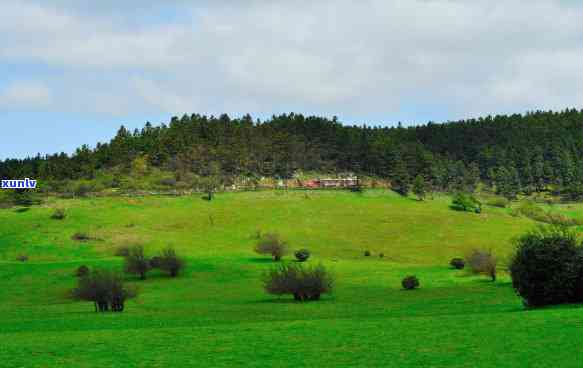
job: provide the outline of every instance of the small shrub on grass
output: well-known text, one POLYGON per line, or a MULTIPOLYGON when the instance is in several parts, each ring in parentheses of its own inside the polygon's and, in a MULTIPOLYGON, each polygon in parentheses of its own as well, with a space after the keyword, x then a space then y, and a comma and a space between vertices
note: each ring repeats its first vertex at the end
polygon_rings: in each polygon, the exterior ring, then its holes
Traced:
POLYGON ((369 250, 365 250, 367 251, 364 251, 364 256, 367 257, 371 256, 371 252, 369 250))
POLYGON ((66 213, 65 209, 61 208, 56 208, 53 212, 51 216, 52 219, 58 220, 62 220, 66 218, 66 213))
POLYGON ((16 258, 17 261, 23 262, 27 262, 29 258, 28 257, 27 255, 18 255, 16 258))
POLYGON ((301 249, 297 251, 294 254, 296 258, 299 262, 304 262, 308 260, 310 256, 311 255, 309 250, 305 249, 301 249))
POLYGON ((293 295, 296 301, 300 301, 319 300, 322 294, 326 294, 332 292, 334 282, 333 278, 323 265, 313 267, 297 264, 284 264, 274 268, 264 274, 263 279, 264 288, 268 293, 278 295, 284 295, 286 294, 293 295))
POLYGON ((497 269, 497 262, 496 258, 491 251, 487 251, 478 249, 473 249, 466 258, 466 261, 471 271, 476 274, 484 274, 490 277, 492 281, 496 281, 497 269))
POLYGON ((453 258, 450 262, 450 266, 455 269, 460 270, 464 268, 465 266, 465 261, 461 258, 453 258))
POLYGON ((576 238, 576 234, 563 227, 556 227, 540 228, 521 237, 516 241, 517 248, 510 263, 509 269, 512 280, 512 284, 518 295, 522 297, 525 305, 531 307, 565 303, 583 302, 583 250, 576 238))
POLYGON ((288 253, 287 243, 281 239, 279 235, 274 233, 269 233, 264 235, 261 239, 259 239, 255 247, 255 252, 259 254, 264 254, 271 255, 274 261, 280 261, 282 257, 288 253))
POLYGON ((73 240, 84 242, 84 241, 88 241, 92 239, 87 233, 81 232, 76 232, 72 237, 73 240))
POLYGON ((105 312, 110 310, 113 312, 123 312, 126 300, 135 297, 137 294, 136 290, 124 285, 123 278, 119 273, 108 270, 96 269, 83 276, 78 278, 78 286, 71 292, 74 299, 90 301, 94 302, 96 312, 105 312))
POLYGON ((76 276, 79 277, 83 277, 89 274, 90 270, 89 269, 86 265, 82 265, 78 267, 75 273, 76 276))
POLYGON ((401 283, 404 290, 412 290, 417 288, 421 285, 417 277, 413 275, 404 278, 401 283))
POLYGON ((120 246, 115 249, 114 254, 115 256, 124 257, 128 256, 130 253, 130 246, 120 246))
POLYGON ((384 258, 384 253, 380 253, 379 256, 379 258, 384 258))
POLYGON ((124 271, 131 274, 135 274, 139 276, 141 280, 146 280, 146 273, 151 269, 149 260, 145 257, 144 252, 143 246, 139 245, 130 248, 129 253, 125 258, 125 262, 124 271))
POLYGON ((178 256, 173 248, 169 247, 161 251, 159 258, 159 267, 162 271, 167 273, 171 277, 176 277, 182 271, 185 266, 184 260, 178 256))

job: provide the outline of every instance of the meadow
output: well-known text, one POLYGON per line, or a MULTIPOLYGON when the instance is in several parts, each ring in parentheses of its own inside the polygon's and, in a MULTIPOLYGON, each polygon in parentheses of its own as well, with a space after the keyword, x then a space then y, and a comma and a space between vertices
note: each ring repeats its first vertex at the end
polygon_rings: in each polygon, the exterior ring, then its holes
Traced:
MULTIPOLYGON (((579 367, 578 355, 583 352, 583 310, 573 305, 526 311, 503 270, 496 281, 449 268, 448 261, 474 248, 490 249, 497 255, 502 270, 513 249, 512 239, 537 226, 533 220, 512 215, 510 209, 485 206, 482 214, 451 211, 449 197, 441 196, 422 202, 382 190, 370 190, 363 193, 328 191, 267 191, 218 194, 213 201, 204 201, 198 196, 170 197, 159 196, 70 199, 51 199, 24 212, 0 209, 0 367, 164 367, 301 366, 478 367, 579 367), (76 285, 75 270, 80 264, 121 269, 123 260, 112 255, 119 245, 141 242, 150 255, 171 244, 187 261, 186 271, 174 280, 153 271, 145 282, 128 275, 128 282, 139 286, 139 297, 128 302, 124 313, 95 313, 91 303, 70 300, 67 292, 76 285), (336 277, 335 293, 316 302, 298 303, 290 297, 275 297, 262 290, 261 276, 274 262, 253 252, 257 233, 277 232, 289 242, 291 249, 308 248, 312 253, 309 263, 323 263, 336 277), (402 290, 400 280, 411 273, 420 279, 421 288, 411 291, 402 290), (66 208, 67 216, 63 221, 49 218, 56 206, 66 208), (92 239, 82 243, 71 238, 77 231, 89 234, 92 239), (28 255, 28 262, 17 262, 18 255, 28 255), (373 253, 369 258, 363 255, 366 249, 373 253)), ((583 205, 553 206, 553 210, 583 220, 583 205)))

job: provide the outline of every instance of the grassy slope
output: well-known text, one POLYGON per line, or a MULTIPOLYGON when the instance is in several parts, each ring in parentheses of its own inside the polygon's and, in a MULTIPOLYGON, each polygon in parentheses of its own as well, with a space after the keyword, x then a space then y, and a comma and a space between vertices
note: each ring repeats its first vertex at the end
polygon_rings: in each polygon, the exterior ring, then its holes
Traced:
MULTIPOLYGON (((534 226, 531 220, 511 217, 506 210, 488 207, 483 215, 450 211, 447 197, 421 203, 378 190, 364 194, 316 192, 306 198, 303 192, 272 192, 224 194, 211 203, 195 198, 111 198, 61 201, 51 204, 68 207, 69 217, 63 221, 49 220, 50 208, 34 208, 24 214, 0 209, 0 362, 7 366, 153 366, 290 366, 547 366, 551 363, 578 367, 577 353, 581 351, 583 314, 574 306, 524 312, 505 275, 496 284, 446 268, 448 260, 473 247, 492 248, 503 259, 511 250, 509 239, 534 226), (150 252, 171 243, 188 258, 189 266, 184 276, 174 281, 153 273, 147 282, 138 282, 142 294, 121 314, 94 314, 90 303, 69 302, 64 296, 75 282, 72 272, 80 264, 120 267, 120 259, 111 257, 112 247, 130 241, 143 241, 150 252), (286 298, 271 298, 260 289, 259 275, 272 264, 251 252, 256 230, 280 232, 294 248, 307 247, 313 251, 313 262, 324 262, 338 277, 336 294, 317 303, 297 304, 286 298), (423 287, 413 292, 400 291, 400 279, 407 274, 417 274, 423 287), (69 238, 79 230, 102 240, 79 244, 69 238), (30 262, 22 264, 12 261, 20 253, 29 254, 30 262), (372 250, 373 258, 362 257, 364 249, 372 250), (382 251, 386 258, 374 257, 382 251)), ((564 210, 577 217, 577 206, 564 210)))

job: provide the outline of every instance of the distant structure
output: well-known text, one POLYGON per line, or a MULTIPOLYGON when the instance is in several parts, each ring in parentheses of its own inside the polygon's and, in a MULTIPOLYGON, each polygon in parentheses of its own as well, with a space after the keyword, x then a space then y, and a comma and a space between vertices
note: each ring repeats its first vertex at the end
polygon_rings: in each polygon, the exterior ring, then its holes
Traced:
POLYGON ((336 178, 332 179, 330 178, 320 179, 316 179, 310 180, 304 183, 304 187, 311 188, 354 188, 359 186, 359 181, 358 177, 351 177, 347 178, 336 178))

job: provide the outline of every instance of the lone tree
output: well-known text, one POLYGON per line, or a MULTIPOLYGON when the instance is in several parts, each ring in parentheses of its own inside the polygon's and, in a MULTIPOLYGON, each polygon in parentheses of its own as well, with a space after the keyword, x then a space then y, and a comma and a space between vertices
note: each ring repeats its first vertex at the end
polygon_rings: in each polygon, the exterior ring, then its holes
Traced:
POLYGON ((100 269, 96 269, 78 278, 78 286, 73 290, 72 294, 75 299, 90 301, 94 302, 95 308, 95 312, 105 312, 110 310, 113 312, 123 312, 126 300, 134 297, 138 294, 135 289, 126 286, 123 282, 123 277, 118 273, 110 270, 100 269))
POLYGON ((283 256, 288 253, 287 243, 281 239, 279 235, 274 233, 268 233, 263 236, 258 242, 255 247, 255 252, 259 254, 267 254, 272 256, 274 261, 280 261, 283 256))
POLYGON ((412 190, 413 193, 417 196, 419 201, 423 201, 425 199, 427 190, 426 185, 426 183, 422 175, 417 175, 413 183, 412 190))
POLYGON ((264 288, 269 294, 282 295, 289 294, 293 295, 296 301, 320 300, 321 294, 331 293, 333 288, 334 281, 333 278, 323 265, 319 265, 314 267, 306 266, 299 263, 293 264, 284 264, 274 268, 267 272, 263 277, 264 288))
POLYGON ((164 272, 165 272, 171 277, 176 277, 185 266, 184 260, 178 256, 173 248, 169 247, 163 250, 162 250, 159 256, 155 257, 158 263, 158 267, 164 272))
POLYGON ((393 191, 394 191, 402 196, 407 196, 409 192, 410 188, 410 177, 406 166, 404 162, 399 158, 396 161, 394 172, 392 176, 391 186, 393 191))
POLYGON ((129 248, 129 254, 125 258, 125 266, 124 268, 125 272, 139 275, 141 280, 146 280, 146 274, 151 268, 150 261, 144 254, 144 249, 142 245, 137 245, 129 248))
POLYGON ((492 281, 496 281, 497 273, 497 262, 496 258, 492 252, 483 250, 476 249, 471 251, 469 255, 466 258, 467 263, 473 273, 480 274, 484 274, 490 277, 492 281))

